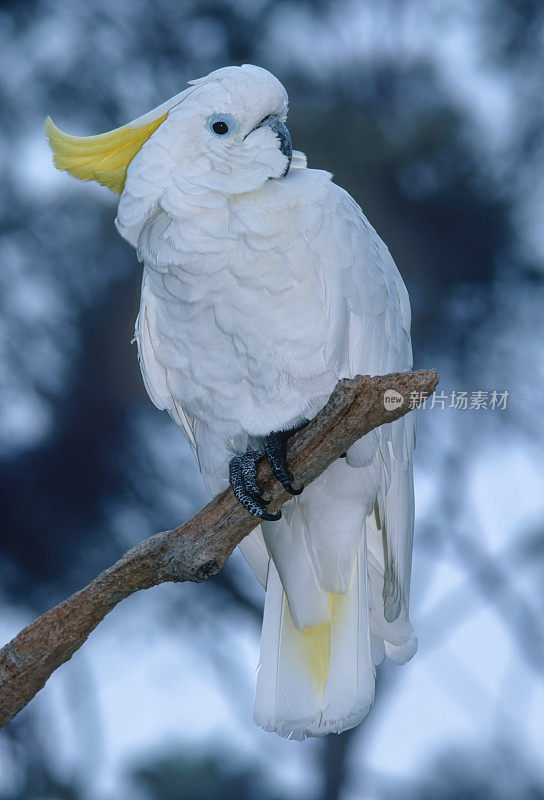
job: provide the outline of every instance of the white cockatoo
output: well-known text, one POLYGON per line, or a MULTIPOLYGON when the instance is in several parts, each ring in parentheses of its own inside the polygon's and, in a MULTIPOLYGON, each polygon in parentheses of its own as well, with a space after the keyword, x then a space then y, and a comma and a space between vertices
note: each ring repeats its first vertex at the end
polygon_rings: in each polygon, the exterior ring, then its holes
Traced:
POLYGON ((98 181, 120 195, 116 226, 144 263, 140 309, 135 334, 144 383, 155 406, 168 411, 190 441, 208 491, 214 496, 231 483, 239 500, 263 522, 239 547, 266 591, 254 720, 265 729, 293 739, 345 731, 361 722, 374 702, 375 668, 386 656, 399 664, 411 659, 418 645, 408 617, 414 509, 412 466, 414 414, 371 431, 299 495, 285 461, 286 435, 320 411, 339 378, 411 369, 410 308, 406 289, 388 250, 353 199, 324 171, 307 168, 305 155, 292 149, 286 122, 288 98, 283 85, 265 69, 248 65, 215 70, 154 110, 122 127, 97 136, 75 137, 63 133, 48 118, 46 128, 57 166, 81 179, 98 181), (255 480, 255 462, 265 451, 276 476, 294 496, 284 505, 282 514, 270 515, 255 480))

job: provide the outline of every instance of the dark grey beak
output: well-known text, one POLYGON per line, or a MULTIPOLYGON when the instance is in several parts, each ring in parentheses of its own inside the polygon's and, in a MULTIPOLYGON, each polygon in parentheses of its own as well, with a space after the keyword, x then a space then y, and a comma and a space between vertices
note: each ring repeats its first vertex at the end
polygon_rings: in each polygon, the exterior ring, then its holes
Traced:
POLYGON ((289 131, 283 122, 277 116, 269 116, 262 121, 258 127, 261 127, 266 125, 270 127, 278 139, 281 152, 287 157, 288 163, 282 177, 286 175, 289 170, 291 163, 293 151, 291 137, 289 131))

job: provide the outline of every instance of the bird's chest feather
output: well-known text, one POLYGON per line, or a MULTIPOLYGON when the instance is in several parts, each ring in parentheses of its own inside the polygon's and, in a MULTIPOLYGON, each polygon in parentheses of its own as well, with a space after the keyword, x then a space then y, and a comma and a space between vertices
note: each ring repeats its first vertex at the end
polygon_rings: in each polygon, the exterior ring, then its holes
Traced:
POLYGON ((255 209, 255 204, 242 202, 224 209, 206 209, 191 220, 155 220, 147 236, 157 253, 176 250, 176 258, 145 258, 144 302, 146 292, 154 311, 150 315, 156 358, 167 369, 176 398, 190 414, 198 418, 210 416, 239 419, 253 433, 264 433, 303 415, 317 396, 327 391, 333 379, 324 369, 324 350, 327 339, 326 297, 317 256, 311 249, 308 226, 318 222, 307 219, 308 210, 271 205, 255 209))

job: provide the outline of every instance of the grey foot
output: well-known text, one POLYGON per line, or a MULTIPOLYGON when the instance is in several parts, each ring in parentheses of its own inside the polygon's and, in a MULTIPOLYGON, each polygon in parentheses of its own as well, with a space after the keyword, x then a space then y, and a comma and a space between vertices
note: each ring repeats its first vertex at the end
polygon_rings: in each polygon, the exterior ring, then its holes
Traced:
POLYGON ((267 510, 265 501, 261 495, 257 480, 257 473, 256 466, 263 453, 251 450, 241 456, 234 456, 229 463, 229 481, 236 497, 248 512, 254 516, 267 521, 276 521, 282 518, 281 511, 271 515, 267 510))
MULTIPOLYGON (((271 514, 266 507, 266 502, 262 496, 257 481, 257 464, 262 455, 259 451, 249 450, 244 455, 233 457, 229 464, 229 481, 235 495, 241 504, 254 516, 267 521, 278 521, 282 515, 280 510, 275 514, 271 514)), ((266 436, 264 442, 264 450, 272 472, 288 493, 298 495, 302 492, 304 487, 295 489, 292 485, 294 478, 288 467, 286 459, 286 445, 289 437, 306 424, 289 430, 273 432, 266 436)))

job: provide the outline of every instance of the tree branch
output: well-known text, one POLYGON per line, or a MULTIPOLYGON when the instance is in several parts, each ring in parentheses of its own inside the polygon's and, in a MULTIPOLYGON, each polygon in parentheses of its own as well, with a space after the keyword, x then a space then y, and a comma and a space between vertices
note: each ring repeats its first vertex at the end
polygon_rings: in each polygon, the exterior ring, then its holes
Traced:
MULTIPOLYGON (((128 551, 123 557, 84 588, 38 618, 0 650, 0 728, 13 718, 34 696, 58 667, 71 658, 106 615, 122 600, 135 592, 164 582, 203 581, 218 572, 239 542, 260 523, 238 503, 230 486, 185 524, 171 531, 155 534, 128 551)), ((287 453, 290 466, 298 482, 308 485, 362 436, 381 424, 398 419, 413 407, 413 398, 421 400, 433 392, 438 382, 438 372, 430 370, 376 377, 360 376, 339 381, 326 405, 312 421, 289 440, 287 453), (386 389, 393 389, 404 397, 403 403, 392 411, 385 408, 383 399, 386 389)), ((265 497, 270 498, 269 507, 273 512, 291 497, 274 478, 266 461, 262 459, 258 467, 258 479, 265 497)))

